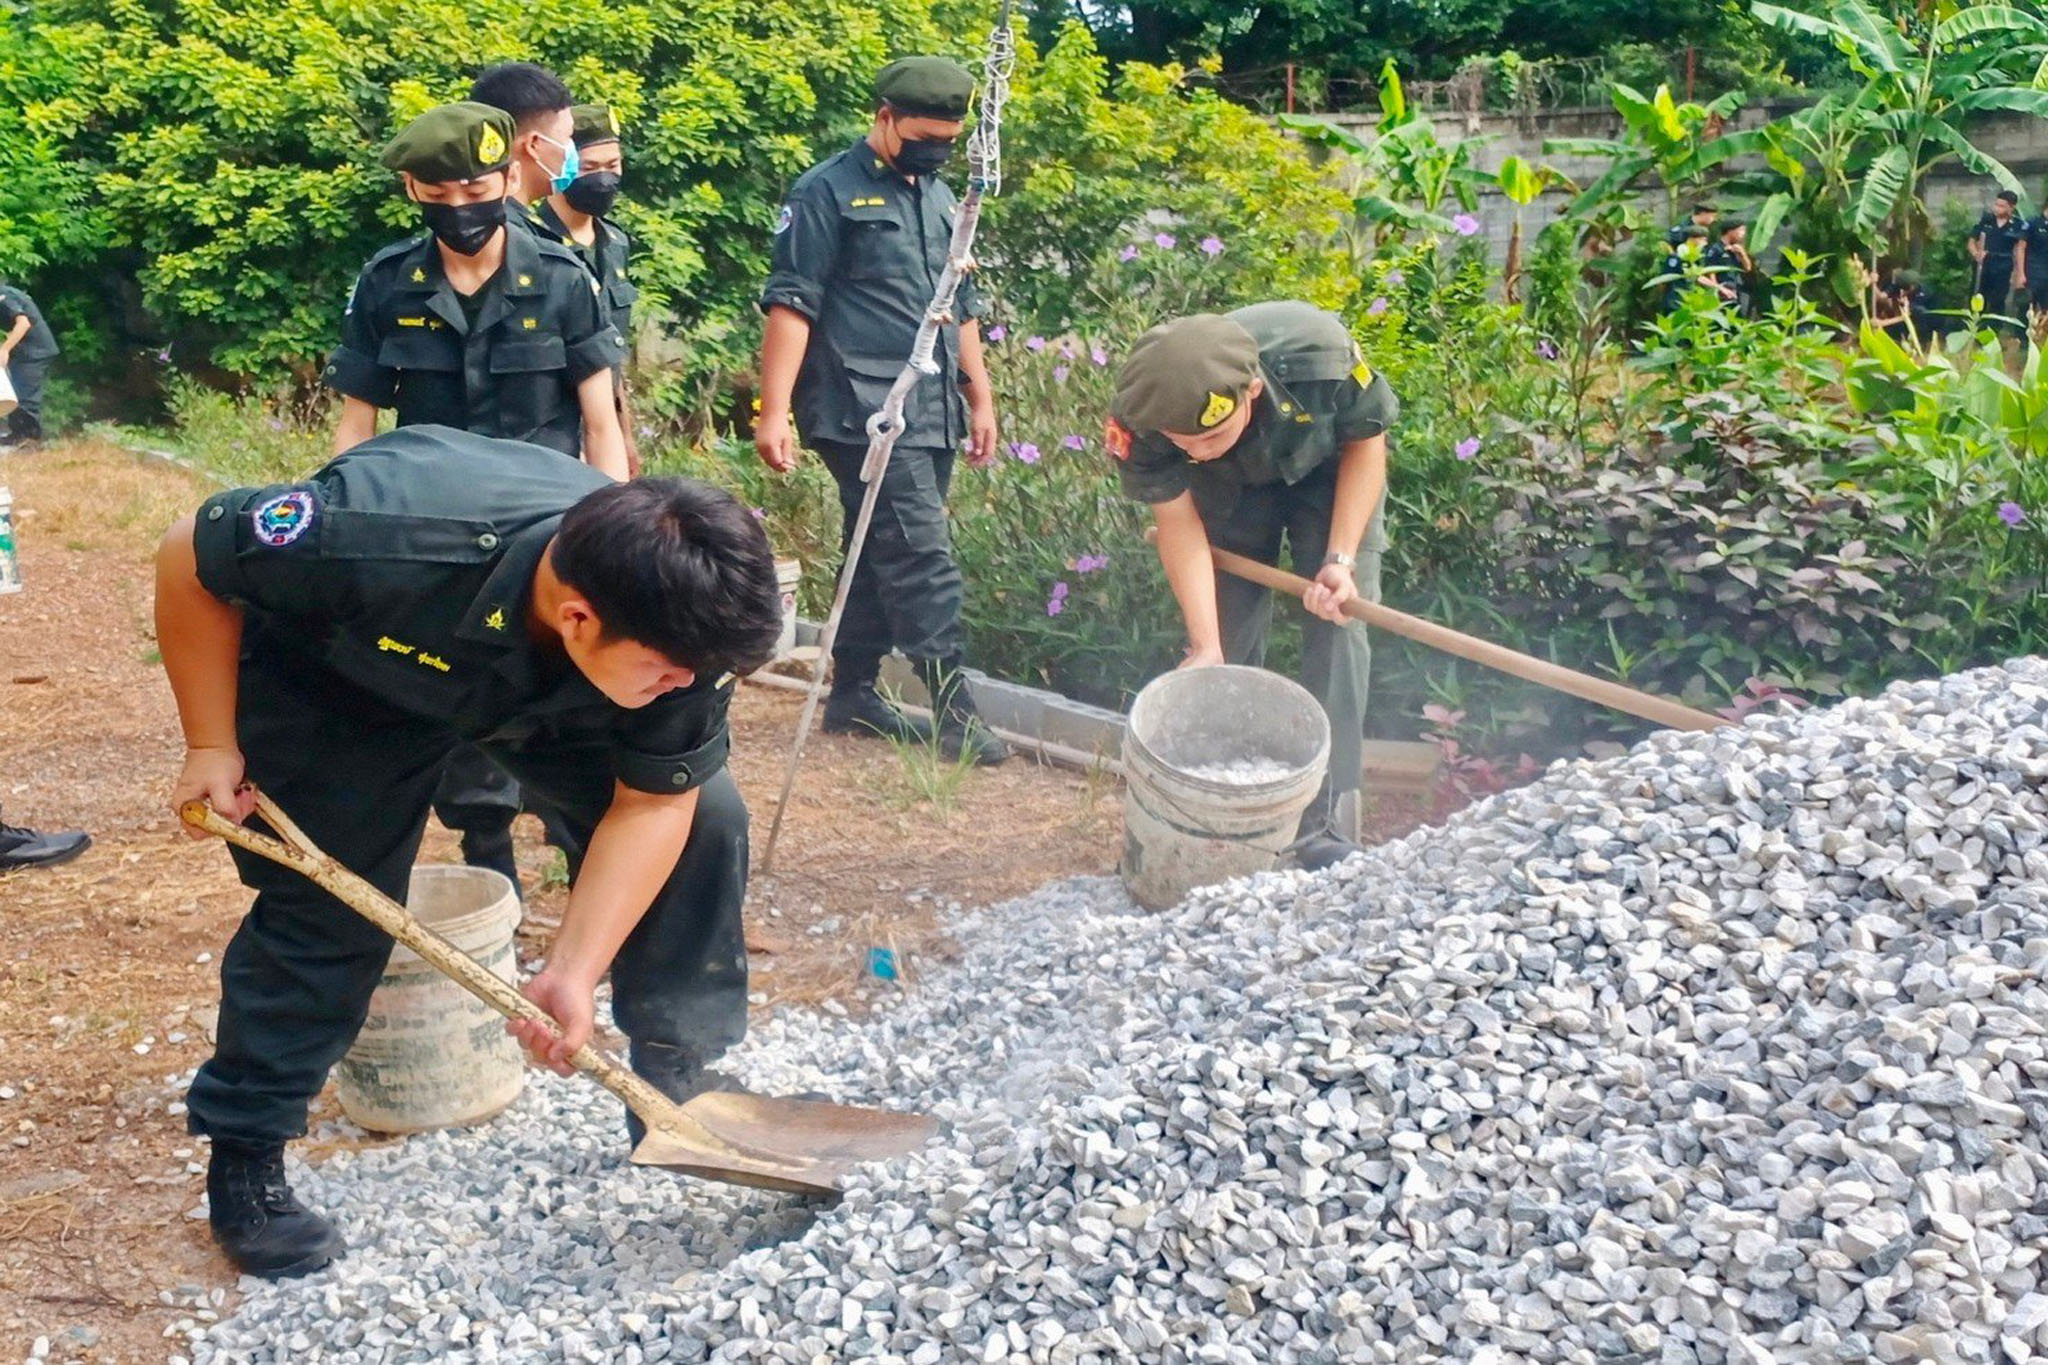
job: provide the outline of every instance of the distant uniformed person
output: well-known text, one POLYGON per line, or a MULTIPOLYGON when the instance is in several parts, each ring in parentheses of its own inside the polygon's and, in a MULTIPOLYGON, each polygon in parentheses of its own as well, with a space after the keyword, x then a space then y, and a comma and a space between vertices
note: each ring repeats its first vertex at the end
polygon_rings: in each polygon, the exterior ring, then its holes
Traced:
POLYGON ((2017 214, 2018 196, 2011 191, 2002 189, 1968 236, 1968 247, 1975 266, 1972 292, 1981 298, 1982 311, 2002 318, 1994 324, 2009 352, 2017 350, 2028 300, 2025 296, 2027 273, 2027 225, 2017 214))
POLYGON ((1314 580, 1302 599, 1307 612, 1301 679, 1328 714, 1332 738, 1328 777, 1300 824, 1294 856, 1306 868, 1324 867, 1357 850, 1364 717, 1370 677, 1370 647, 1365 628, 1341 611, 1346 601, 1379 599, 1388 429, 1400 407, 1386 380, 1368 367, 1340 318, 1304 302, 1281 301, 1177 319, 1145 332, 1118 373, 1106 439, 1126 495, 1151 505, 1158 532, 1158 552, 1190 637, 1185 666, 1263 663, 1274 605, 1270 590, 1214 569, 1211 545, 1277 566, 1283 540, 1297 572, 1314 580))
MULTIPOLYGON (((457 742, 475 742, 557 810, 572 839, 570 903, 543 970, 521 988, 562 1026, 559 1039, 527 1023, 511 1028, 536 1059, 559 1069, 592 1032, 594 987, 609 974, 615 1017, 636 1071, 679 1102, 720 1081, 707 1066, 745 1033, 747 965, 741 918, 748 859, 747 811, 725 766, 733 675, 769 658, 782 622, 773 555, 758 522, 727 493, 680 477, 618 483, 590 467, 515 443, 432 425, 402 427, 358 445, 301 482, 220 492, 170 529, 158 554, 156 608, 162 651, 188 748, 171 805, 198 798, 237 821, 252 811, 245 780, 268 794, 326 851, 388 895, 403 900, 442 761, 457 742)), ((218 1043, 188 1092, 189 1127, 212 1138, 208 1210, 215 1236, 240 1270, 269 1277, 308 1273, 343 1252, 333 1225, 291 1196, 281 1159, 287 1140, 304 1133, 308 1104, 360 1028, 392 940, 305 878, 238 850, 235 863, 257 898, 222 957, 218 1043)))
POLYGON ((2033 216, 2025 220, 2025 249, 2023 270, 2031 308, 2048 312, 2048 202, 2044 204, 2033 216))
POLYGON ((548 196, 566 189, 580 174, 580 154, 573 136, 573 97, 567 85, 549 69, 529 62, 505 62, 488 67, 477 75, 468 94, 469 101, 497 108, 512 116, 515 126, 508 169, 508 212, 516 227, 542 229, 536 206, 548 196))
POLYGON ((634 338, 632 311, 639 292, 629 276, 630 237, 609 215, 620 192, 624 166, 621 128, 615 111, 607 104, 586 104, 572 107, 574 145, 578 153, 579 175, 565 190, 555 191, 535 207, 535 224, 547 235, 577 253, 599 285, 612 323, 628 350, 615 370, 617 400, 630 469, 638 475, 639 459, 628 395, 626 368, 634 338))
POLYGON ((43 394, 49 368, 61 349, 34 299, 12 283, 0 282, 0 369, 5 369, 19 405, 8 416, 8 442, 21 445, 42 440, 45 434, 42 422, 43 394))
MULTIPOLYGON (((903 367, 945 264, 957 200, 938 174, 959 139, 973 88, 973 77, 954 61, 911 56, 889 64, 876 77, 873 125, 862 140, 803 174, 793 185, 775 229, 772 271, 760 300, 767 318, 754 445, 766 465, 781 473, 795 468, 798 436, 819 454, 837 482, 849 535, 865 490, 859 476, 869 442, 866 427, 903 367)), ((963 589, 943 508, 957 451, 978 467, 995 458, 997 431, 995 403, 983 359, 978 296, 969 280, 959 290, 955 316, 942 327, 935 356, 940 369, 912 389, 833 653, 834 681, 823 724, 829 732, 916 738, 924 733, 875 691, 880 662, 894 647, 912 661, 932 694, 942 752, 990 765, 1007 759, 1008 747, 981 722, 964 678, 963 589)))
POLYGON ((1701 202, 1692 206, 1688 221, 1674 225, 1665 232, 1666 246, 1677 248, 1686 242, 1693 227, 1710 236, 1719 211, 1713 203, 1701 202))
MULTIPOLYGON (((415 119, 386 146, 382 161, 400 175, 431 231, 395 244, 374 256, 358 278, 325 379, 345 397, 334 449, 344 453, 375 432, 378 408, 393 407, 399 425, 434 423, 546 447, 623 480, 629 472, 614 395, 614 371, 624 347, 594 284, 574 253, 532 232, 507 227, 507 169, 515 144, 513 119, 493 106, 464 103, 437 107, 415 119)), ((515 782, 472 751, 455 756, 435 810, 460 836, 466 861, 501 872, 520 888, 511 827, 522 806, 515 782)))
POLYGON ((1670 250, 1664 258, 1662 273, 1665 279, 1661 311, 1668 315, 1678 311, 1687 290, 1698 288, 1714 289, 1710 279, 1701 273, 1709 243, 1708 229, 1697 225, 1685 225, 1680 243, 1670 250))
POLYGON ((1747 249, 1747 224, 1737 220, 1721 219, 1715 224, 1714 237, 1702 254, 1702 263, 1709 272, 1705 278, 1737 315, 1748 316, 1752 310, 1755 263, 1747 249))

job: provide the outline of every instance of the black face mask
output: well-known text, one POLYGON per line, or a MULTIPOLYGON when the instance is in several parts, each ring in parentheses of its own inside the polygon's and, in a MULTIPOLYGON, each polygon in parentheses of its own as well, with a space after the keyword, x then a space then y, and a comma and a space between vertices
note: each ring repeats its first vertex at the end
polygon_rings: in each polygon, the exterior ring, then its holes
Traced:
POLYGON ((424 223, 439 241, 458 253, 467 256, 474 256, 487 246, 493 235, 506 224, 506 200, 498 199, 459 204, 420 203, 424 223))
POLYGON ((622 173, 615 171, 592 171, 579 176, 563 193, 566 202, 577 211, 593 217, 602 217, 611 210, 620 192, 622 173))
POLYGON ((948 162, 954 149, 956 138, 907 140, 902 142, 893 160, 894 168, 902 174, 916 176, 933 174, 948 162))

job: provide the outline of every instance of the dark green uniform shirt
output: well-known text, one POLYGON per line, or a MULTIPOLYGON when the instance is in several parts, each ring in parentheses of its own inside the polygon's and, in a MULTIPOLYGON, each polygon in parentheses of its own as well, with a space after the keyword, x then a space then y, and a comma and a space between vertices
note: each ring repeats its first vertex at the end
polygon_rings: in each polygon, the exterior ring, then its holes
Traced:
POLYGON ((21 361, 48 360, 61 353, 54 335, 35 302, 25 291, 11 285, 0 284, 0 337, 10 331, 18 319, 24 316, 30 319, 31 327, 11 353, 21 361))
POLYGON ((1194 462, 1160 432, 1135 432, 1119 470, 1122 490, 1133 499, 1159 505, 1191 491, 1206 521, 1228 516, 1241 487, 1276 482, 1294 484, 1339 455, 1346 444, 1383 433, 1398 417, 1399 403, 1386 381, 1365 364, 1357 346, 1339 317, 1303 302, 1277 301, 1248 306, 1225 315, 1245 329, 1258 345, 1263 388, 1245 432, 1228 453, 1212 461, 1194 462))
POLYGON ((576 254, 600 285, 603 301, 613 325, 630 348, 633 336, 631 311, 640 293, 627 275, 631 243, 629 235, 609 219, 597 218, 592 221, 596 239, 587 247, 576 241, 554 210, 551 200, 544 200, 532 210, 532 222, 543 234, 576 254))
POLYGON ((207 500, 197 516, 195 542, 199 579, 213 595, 246 608, 251 617, 250 647, 287 649, 293 662, 323 668, 396 708, 445 723, 469 741, 521 742, 545 727, 556 737, 607 742, 616 779, 633 789, 670 795, 695 788, 724 765, 728 743, 726 717, 733 679, 704 679, 635 710, 617 706, 585 679, 555 641, 537 641, 526 629, 533 575, 567 508, 611 479, 589 466, 540 454, 531 447, 435 425, 402 427, 358 445, 298 484, 229 490, 207 500))
POLYGON ((1977 291, 1984 295, 1986 308, 1994 312, 2003 310, 2008 297, 2018 244, 2028 238, 2027 224, 2015 213, 2002 227, 1991 214, 1985 213, 1969 233, 1970 240, 1982 240, 1986 254, 1976 273, 1977 291))
POLYGON ((622 362, 624 343, 601 306, 594 283, 574 254, 532 232, 507 231, 504 266, 483 292, 473 324, 444 274, 435 238, 426 233, 391 245, 373 257, 360 274, 341 327, 342 341, 323 376, 333 389, 381 408, 395 408, 398 424, 439 423, 484 435, 534 442, 576 457, 582 452, 581 411, 575 388, 584 378, 622 362))
MULTIPOLYGON (((793 395, 793 416, 804 439, 867 443, 866 421, 879 408, 910 355, 914 340, 945 266, 957 203, 950 188, 935 176, 904 178, 863 140, 798 177, 782 210, 774 235, 772 272, 762 294, 761 307, 786 306, 810 320, 813 328, 793 395)), ((943 325, 935 353, 939 373, 913 387, 906 401, 902 447, 955 450, 967 435, 967 416, 958 367, 958 325, 943 325)), ((970 278, 961 282, 954 311, 957 318, 978 318, 983 310, 970 278)))

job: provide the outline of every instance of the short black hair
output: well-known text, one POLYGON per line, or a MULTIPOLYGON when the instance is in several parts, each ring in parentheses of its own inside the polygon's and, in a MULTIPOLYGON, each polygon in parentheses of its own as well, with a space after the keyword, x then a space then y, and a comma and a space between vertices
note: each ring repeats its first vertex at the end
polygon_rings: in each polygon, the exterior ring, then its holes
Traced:
POLYGON ((1710 236, 1708 229, 1700 225, 1695 224, 1687 226, 1683 236, 1689 240, 1703 240, 1710 236))
POLYGON ((2018 200, 2018 195, 2014 192, 2008 189, 2002 189, 1995 197, 2012 205, 2017 206, 2018 200))
POLYGON ((545 68, 529 62, 505 62, 486 68, 476 76, 467 98, 471 101, 491 106, 509 113, 522 127, 532 117, 569 109, 575 102, 570 90, 562 80, 545 68))
POLYGON ((1718 221, 1715 225, 1714 230, 1716 234, 1723 236, 1734 230, 1747 227, 1747 223, 1740 219, 1726 218, 1718 221))
POLYGON ((1705 213, 1717 213, 1718 209, 1714 204, 1701 202, 1692 205, 1691 214, 1695 216, 1705 213))
POLYGON ((565 515, 550 550, 550 562, 561 581, 589 601, 609 638, 627 638, 702 676, 751 672, 772 658, 782 627, 781 595, 773 553, 761 523, 731 494, 699 480, 660 476, 611 485, 584 496, 565 515))

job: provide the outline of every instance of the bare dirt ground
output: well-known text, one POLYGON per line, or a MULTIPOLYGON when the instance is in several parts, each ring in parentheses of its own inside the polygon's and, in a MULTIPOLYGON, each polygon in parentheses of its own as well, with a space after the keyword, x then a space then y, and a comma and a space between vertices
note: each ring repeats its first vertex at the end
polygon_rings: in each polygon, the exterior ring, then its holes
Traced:
MULTIPOLYGON (((0 460, 0 481, 13 489, 25 593, 0 598, 0 816, 19 825, 92 830, 95 847, 67 867, 0 875, 0 1358, 21 1358, 44 1336, 51 1360, 162 1361, 178 1349, 168 1330, 222 1290, 230 1307, 235 1276, 193 1216, 204 1190, 205 1145, 185 1135, 180 1100, 191 1071, 208 1055, 219 955, 247 902, 224 850, 177 837, 163 802, 182 750, 150 623, 150 555, 161 530, 209 491, 195 475, 85 441, 0 460)), ((968 775, 948 811, 922 798, 896 753, 883 743, 814 738, 771 879, 757 877, 748 903, 757 1013, 833 999, 854 1008, 888 990, 915 989, 918 967, 952 951, 941 925, 949 905, 990 905, 1058 877, 1111 871, 1122 834, 1113 782, 1021 761, 968 775), (893 948, 904 979, 889 986, 868 972, 874 946, 893 948)), ((756 813, 756 847, 764 840, 801 697, 744 686, 736 700, 733 768, 756 813)), ((521 818, 521 858, 530 900, 522 955, 539 956, 567 900, 535 821, 521 818)), ((434 828, 422 860, 455 861, 453 837, 434 828)), ((1417 817, 1397 810, 1375 822, 1380 838, 1403 831, 1417 817)), ((336 1115, 330 1094, 314 1118, 336 1115)))

